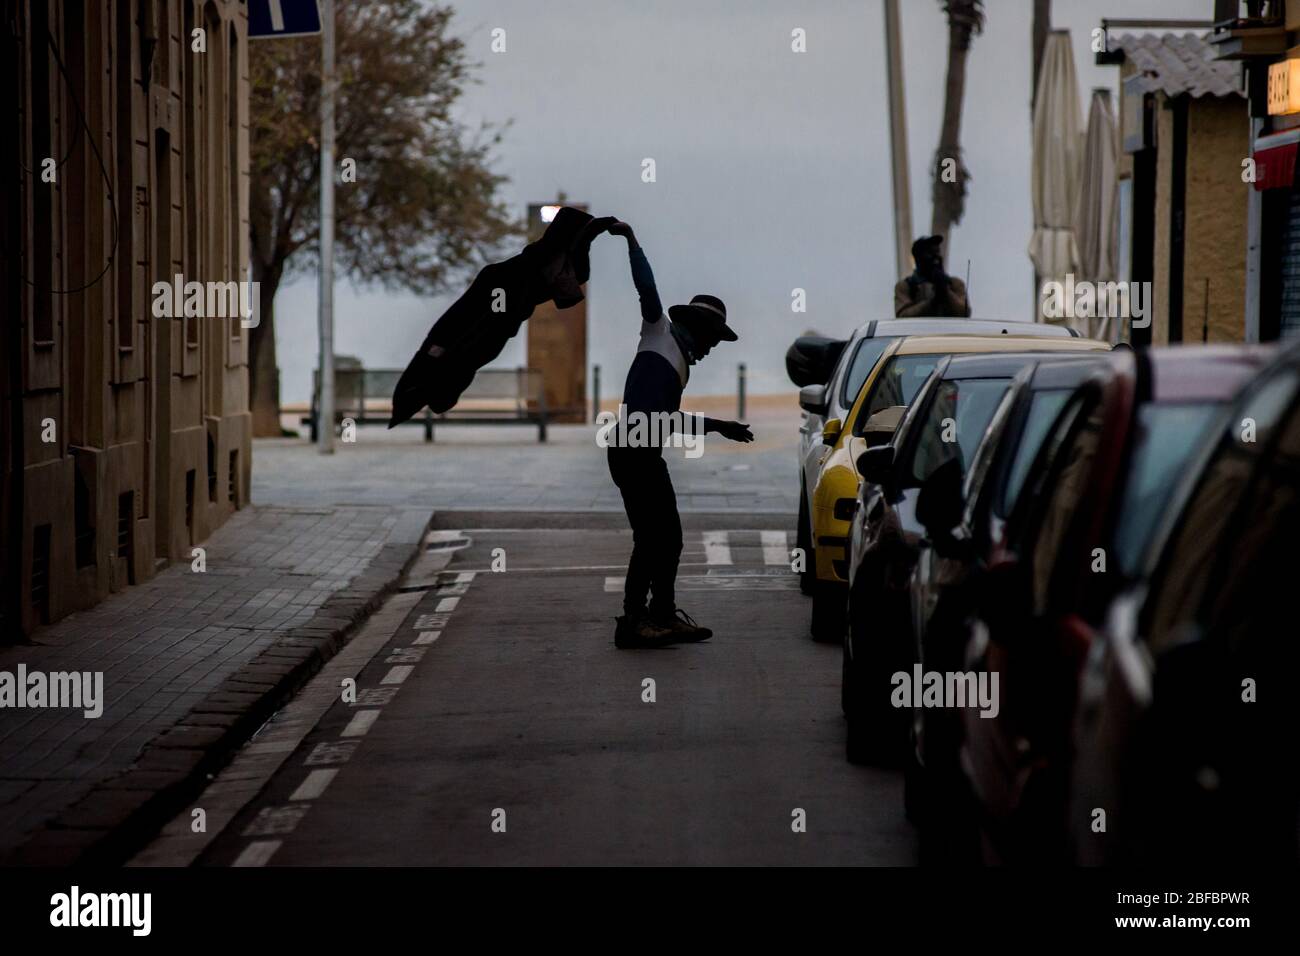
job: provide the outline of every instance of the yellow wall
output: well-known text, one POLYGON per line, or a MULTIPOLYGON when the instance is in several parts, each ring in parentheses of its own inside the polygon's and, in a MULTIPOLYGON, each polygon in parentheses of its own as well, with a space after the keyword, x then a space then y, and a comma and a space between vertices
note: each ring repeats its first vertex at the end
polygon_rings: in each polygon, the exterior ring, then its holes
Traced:
POLYGON ((1206 313, 1206 280, 1209 279, 1208 340, 1214 342, 1242 342, 1244 337, 1244 325, 1248 190, 1254 187, 1242 182, 1242 162, 1249 154, 1249 122, 1244 99, 1205 97, 1191 102, 1188 119, 1189 150, 1187 155, 1183 330, 1184 341, 1200 341, 1206 313))

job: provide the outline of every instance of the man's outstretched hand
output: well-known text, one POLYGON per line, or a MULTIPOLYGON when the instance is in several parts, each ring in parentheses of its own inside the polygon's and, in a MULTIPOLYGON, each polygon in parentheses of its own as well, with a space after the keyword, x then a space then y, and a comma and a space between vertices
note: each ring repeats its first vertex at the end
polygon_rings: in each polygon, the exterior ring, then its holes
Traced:
POLYGON ((733 441, 748 443, 753 441, 753 435, 748 425, 734 421, 715 421, 714 430, 723 437, 733 441))
POLYGON ((626 221, 617 220, 607 227, 607 231, 612 235, 630 238, 633 234, 632 227, 626 221))

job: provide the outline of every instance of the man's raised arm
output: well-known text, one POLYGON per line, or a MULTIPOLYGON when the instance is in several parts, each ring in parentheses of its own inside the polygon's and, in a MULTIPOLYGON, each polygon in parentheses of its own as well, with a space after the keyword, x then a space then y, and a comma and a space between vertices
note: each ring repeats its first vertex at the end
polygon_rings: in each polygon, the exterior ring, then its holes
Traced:
POLYGON ((663 314, 663 307, 657 291, 652 270, 645 254, 638 242, 630 225, 625 222, 619 221, 608 227, 608 233, 626 238, 628 243, 629 259, 633 281, 639 297, 642 317, 645 322, 652 323, 659 321, 663 314))

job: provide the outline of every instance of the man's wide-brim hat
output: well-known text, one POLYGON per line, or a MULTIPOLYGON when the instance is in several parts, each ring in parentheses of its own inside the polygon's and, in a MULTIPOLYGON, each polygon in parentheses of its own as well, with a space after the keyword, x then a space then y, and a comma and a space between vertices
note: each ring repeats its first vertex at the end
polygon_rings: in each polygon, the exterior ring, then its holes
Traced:
POLYGON ((726 306, 719 298, 709 295, 697 295, 686 305, 675 305, 669 308, 670 318, 675 322, 679 322, 690 329, 697 329, 719 341, 738 341, 738 335, 727 323, 726 306))

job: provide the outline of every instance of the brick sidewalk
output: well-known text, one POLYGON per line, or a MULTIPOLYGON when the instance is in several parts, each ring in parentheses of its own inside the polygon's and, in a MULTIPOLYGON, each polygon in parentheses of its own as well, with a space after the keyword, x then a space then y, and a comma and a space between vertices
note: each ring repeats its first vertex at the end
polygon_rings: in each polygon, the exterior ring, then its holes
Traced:
POLYGON ((343 505, 315 507, 254 506, 237 513, 206 542, 207 571, 198 574, 179 562, 148 581, 35 633, 32 644, 0 648, 0 669, 14 673, 21 662, 30 671, 103 671, 103 716, 86 719, 80 710, 29 709, 0 711, 0 859, 9 862, 64 862, 82 856, 172 785, 181 785, 209 763, 223 759, 219 745, 239 743, 293 687, 293 679, 306 677, 397 578, 414 555, 431 515, 429 509, 388 505, 343 505))

